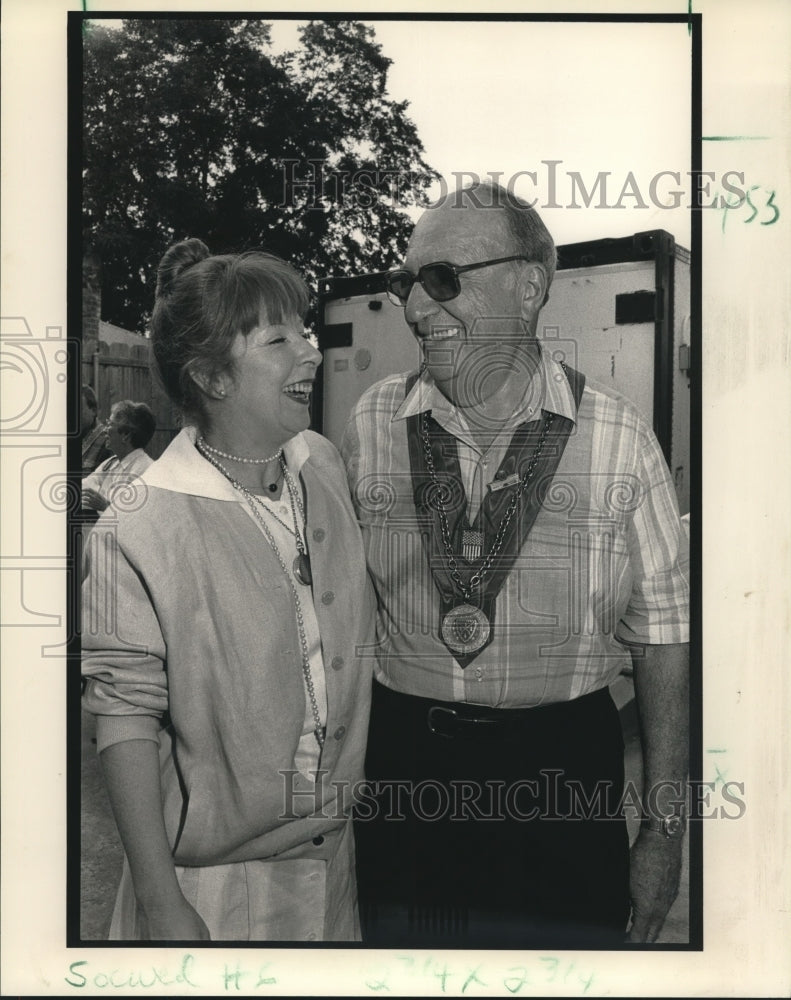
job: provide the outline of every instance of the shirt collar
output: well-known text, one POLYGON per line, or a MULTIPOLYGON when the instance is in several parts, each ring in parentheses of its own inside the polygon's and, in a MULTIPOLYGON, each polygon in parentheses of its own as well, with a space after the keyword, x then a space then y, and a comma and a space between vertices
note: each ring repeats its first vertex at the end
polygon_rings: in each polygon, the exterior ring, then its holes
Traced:
POLYGON ((143 449, 137 448, 128 453, 123 459, 119 460, 116 458, 119 468, 124 471, 133 466, 145 453, 143 449))
MULTIPOLYGON (((561 365, 540 345, 540 366, 531 380, 522 405, 507 423, 508 429, 521 423, 539 419, 542 410, 565 417, 576 423, 577 412, 570 385, 561 365)), ((428 371, 423 371, 392 419, 401 420, 430 410, 436 414, 446 414, 458 420, 463 413, 441 393, 428 371)))
MULTIPOLYGON (((145 471, 141 477, 145 484, 174 492, 220 500, 239 501, 240 495, 223 474, 201 456, 194 444, 199 433, 194 426, 187 426, 181 430, 160 458, 145 471)), ((296 478, 310 453, 310 449, 304 434, 300 433, 285 443, 283 451, 290 471, 296 478)))

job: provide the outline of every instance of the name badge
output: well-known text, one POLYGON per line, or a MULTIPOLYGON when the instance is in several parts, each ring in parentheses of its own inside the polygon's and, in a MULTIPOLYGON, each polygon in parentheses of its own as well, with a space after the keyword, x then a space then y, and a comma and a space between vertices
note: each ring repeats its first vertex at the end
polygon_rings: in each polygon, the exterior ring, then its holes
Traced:
POLYGON ((488 484, 488 490, 492 492, 496 492, 509 487, 516 485, 520 482, 521 477, 518 473, 514 473, 501 480, 495 480, 488 484))

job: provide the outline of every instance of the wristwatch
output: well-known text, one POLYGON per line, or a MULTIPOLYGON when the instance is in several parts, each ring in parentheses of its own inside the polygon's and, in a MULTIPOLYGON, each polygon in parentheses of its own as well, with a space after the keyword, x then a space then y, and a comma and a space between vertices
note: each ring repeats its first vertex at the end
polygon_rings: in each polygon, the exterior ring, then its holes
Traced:
POLYGON ((678 840, 682 838, 686 829, 686 817, 684 813, 677 813, 664 817, 644 817, 641 822, 641 826, 672 840, 678 840))

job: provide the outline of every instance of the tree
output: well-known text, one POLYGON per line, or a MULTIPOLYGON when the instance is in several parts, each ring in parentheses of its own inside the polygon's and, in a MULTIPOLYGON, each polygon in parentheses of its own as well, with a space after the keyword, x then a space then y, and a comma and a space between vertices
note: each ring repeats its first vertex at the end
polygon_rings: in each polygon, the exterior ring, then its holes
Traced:
POLYGON ((156 264, 169 243, 187 236, 200 236, 215 253, 263 247, 292 261, 312 281, 325 274, 349 274, 383 269, 404 254, 411 224, 405 210, 410 204, 425 204, 427 186, 438 176, 423 160, 423 148, 404 102, 394 102, 386 95, 387 71, 391 61, 383 55, 372 28, 355 21, 312 21, 303 26, 297 50, 274 56, 268 23, 258 20, 143 18, 124 21, 122 29, 111 30, 93 21, 86 25, 84 52, 83 204, 85 244, 102 259, 103 318, 127 328, 144 330, 152 308, 156 264))

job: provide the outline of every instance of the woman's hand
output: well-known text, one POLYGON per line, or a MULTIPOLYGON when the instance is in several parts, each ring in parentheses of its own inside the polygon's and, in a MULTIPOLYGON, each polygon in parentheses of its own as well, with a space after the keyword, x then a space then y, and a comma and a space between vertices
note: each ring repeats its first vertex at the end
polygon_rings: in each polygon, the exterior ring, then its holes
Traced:
POLYGON ((177 898, 164 903, 150 904, 145 907, 138 902, 138 917, 140 924, 142 939, 150 941, 188 941, 211 940, 210 933, 204 921, 180 893, 177 898))
POLYGON ((93 488, 85 487, 82 491, 82 507, 102 512, 109 506, 109 501, 103 495, 93 488))

